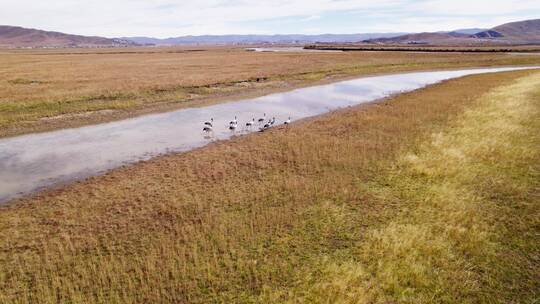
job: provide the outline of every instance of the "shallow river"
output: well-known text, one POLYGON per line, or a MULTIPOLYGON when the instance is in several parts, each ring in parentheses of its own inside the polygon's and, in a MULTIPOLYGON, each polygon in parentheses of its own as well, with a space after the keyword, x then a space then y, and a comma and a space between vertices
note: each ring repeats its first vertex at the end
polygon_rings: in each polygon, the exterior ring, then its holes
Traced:
POLYGON ((243 131, 246 122, 262 117, 266 112, 266 119, 276 118, 276 125, 282 124, 290 116, 292 121, 318 115, 337 109, 369 102, 397 93, 413 90, 448 79, 474 74, 515 70, 525 68, 491 68, 454 71, 411 73, 364 78, 307 88, 251 99, 197 108, 184 109, 166 113, 150 115, 114 122, 78 128, 0 139, 0 203, 48 187, 102 173, 110 169, 126 164, 148 159, 164 153, 187 151, 208 144, 211 140, 206 138, 202 131, 204 121, 214 118, 214 126, 213 139, 226 139, 234 135, 258 131, 258 123, 251 130, 243 131), (238 131, 233 132, 228 129, 228 123, 238 116, 238 131))

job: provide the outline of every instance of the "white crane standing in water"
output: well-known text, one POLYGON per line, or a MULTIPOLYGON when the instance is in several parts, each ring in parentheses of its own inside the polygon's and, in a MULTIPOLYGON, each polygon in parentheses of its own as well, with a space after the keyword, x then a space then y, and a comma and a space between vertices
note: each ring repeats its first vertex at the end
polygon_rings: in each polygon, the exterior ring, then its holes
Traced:
POLYGON ((246 129, 251 129, 255 123, 255 118, 253 118, 252 121, 248 121, 246 124, 246 129))
POLYGON ((272 126, 272 120, 270 120, 260 128, 259 129, 260 132, 262 132, 268 129, 272 126))
POLYGON ((234 131, 236 131, 238 124, 237 116, 235 116, 234 120, 230 121, 229 124, 229 130, 234 131))
POLYGON ((288 119, 284 122, 285 125, 289 125, 291 122, 291 118, 289 115, 288 119))
POLYGON ((208 133, 206 134, 213 132, 213 128, 210 126, 206 126, 203 128, 203 132, 208 133))
POLYGON ((206 134, 207 137, 210 133, 213 133, 213 125, 214 119, 212 118, 208 121, 204 122, 203 132, 206 134))
MULTIPOLYGON (((276 122, 276 118, 274 117, 266 121, 266 113, 264 113, 262 117, 258 119, 259 125, 263 124, 258 130, 262 132, 274 126, 276 122)), ((204 122, 204 126, 203 130, 206 134, 213 133, 213 126, 214 120, 212 117, 209 121, 204 122)), ((229 122, 228 129, 234 132, 238 129, 238 119, 236 115, 233 120, 229 122)), ((254 126, 256 122, 255 117, 250 121, 246 122, 245 126, 245 130, 250 130, 254 126)), ((289 116, 287 120, 283 122, 286 126, 291 123, 291 117, 289 116)))
POLYGON ((264 116, 258 119, 258 123, 261 124, 266 120, 266 113, 265 113, 262 115, 264 116))

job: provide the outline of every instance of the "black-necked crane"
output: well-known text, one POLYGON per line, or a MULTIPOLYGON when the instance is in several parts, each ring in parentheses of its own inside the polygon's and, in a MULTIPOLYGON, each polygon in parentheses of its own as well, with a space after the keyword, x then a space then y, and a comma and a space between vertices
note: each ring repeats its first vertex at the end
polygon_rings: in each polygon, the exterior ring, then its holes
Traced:
POLYGON ((246 124, 246 128, 250 128, 255 124, 255 120, 253 117, 252 121, 248 121, 246 124))
POLYGON ((203 132, 208 133, 209 133, 213 132, 213 128, 212 127, 207 125, 207 127, 206 125, 203 129, 203 132))
POLYGON ((210 121, 208 121, 204 122, 205 127, 206 126, 213 127, 213 123, 214 119, 212 118, 211 117, 210 121))
POLYGON ((263 117, 259 118, 258 121, 259 124, 263 123, 266 119, 266 112, 265 114, 264 112, 263 117))
POLYGON ((289 125, 291 122, 291 117, 287 117, 289 118, 284 122, 285 125, 289 125))
POLYGON ((229 125, 237 125, 238 123, 237 116, 235 116, 234 120, 230 121, 229 125))

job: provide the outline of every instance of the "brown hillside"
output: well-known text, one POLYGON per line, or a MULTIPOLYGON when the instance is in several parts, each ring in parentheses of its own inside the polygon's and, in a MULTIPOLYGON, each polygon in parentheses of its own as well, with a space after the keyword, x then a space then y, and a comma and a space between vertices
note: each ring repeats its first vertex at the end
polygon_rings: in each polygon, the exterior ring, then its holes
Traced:
POLYGON ((94 37, 66 34, 58 32, 47 31, 11 26, 0 26, 0 47, 65 47, 88 46, 113 46, 128 45, 132 43, 117 39, 112 39, 100 37, 94 37))
POLYGON ((374 39, 363 41, 370 43, 397 44, 414 44, 437 45, 477 45, 486 44, 490 45, 505 44, 533 44, 540 43, 540 19, 529 20, 504 24, 493 28, 489 30, 480 32, 473 35, 469 35, 455 32, 443 32, 427 33, 409 34, 391 38, 374 39))

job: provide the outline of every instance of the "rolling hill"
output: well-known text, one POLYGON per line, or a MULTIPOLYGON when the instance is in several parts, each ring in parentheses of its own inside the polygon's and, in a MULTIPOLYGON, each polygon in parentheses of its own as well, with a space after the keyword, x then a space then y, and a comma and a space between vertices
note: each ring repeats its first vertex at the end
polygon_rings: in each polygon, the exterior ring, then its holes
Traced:
POLYGON ((395 37, 364 40, 363 42, 369 43, 388 44, 415 44, 438 45, 465 45, 506 44, 533 44, 540 43, 540 19, 508 23, 486 30, 473 34, 467 34, 466 31, 441 32, 409 34, 395 37))
POLYGON ((423 33, 409 34, 396 37, 364 40, 363 42, 370 43, 397 44, 461 44, 466 43, 470 40, 470 35, 462 33, 456 32, 425 32, 423 33))
POLYGON ((492 39, 497 41, 501 41, 517 43, 540 43, 540 19, 533 20, 528 20, 524 21, 507 23, 493 28, 487 31, 480 32, 473 35, 474 38, 487 39, 492 39))
POLYGON ((95 37, 76 35, 72 35, 58 32, 48 31, 12 26, 0 26, 0 47, 12 47, 16 48, 27 47, 101 47, 124 46, 130 46, 136 44, 133 42, 121 39, 113 39, 94 36, 95 37))

